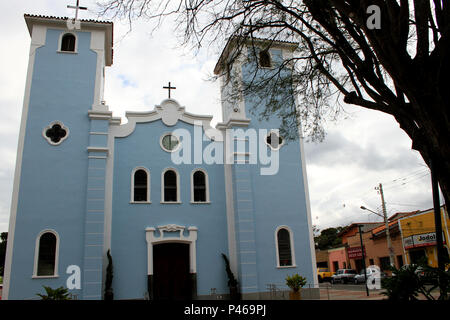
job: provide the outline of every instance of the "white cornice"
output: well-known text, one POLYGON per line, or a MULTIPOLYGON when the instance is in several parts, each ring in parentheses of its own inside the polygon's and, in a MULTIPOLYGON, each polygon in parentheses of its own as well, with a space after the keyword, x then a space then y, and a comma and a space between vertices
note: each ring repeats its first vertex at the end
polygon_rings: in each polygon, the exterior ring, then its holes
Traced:
POLYGON ((233 126, 246 127, 250 124, 251 120, 249 119, 230 119, 228 122, 224 123, 219 123, 215 126, 219 129, 225 129, 233 127, 233 126))
POLYGON ((99 111, 89 110, 88 113, 90 119, 101 120, 110 120, 114 117, 112 117, 112 112, 110 111, 99 111))
POLYGON ((94 152, 102 152, 107 154, 109 153, 109 149, 108 148, 100 147, 87 147, 87 150, 89 153, 94 152))

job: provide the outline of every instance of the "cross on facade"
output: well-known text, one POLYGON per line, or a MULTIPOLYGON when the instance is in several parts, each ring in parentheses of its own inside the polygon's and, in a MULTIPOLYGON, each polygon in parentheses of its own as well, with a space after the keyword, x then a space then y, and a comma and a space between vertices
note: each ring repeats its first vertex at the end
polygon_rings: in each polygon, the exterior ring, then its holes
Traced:
POLYGON ((73 20, 77 20, 78 18, 78 14, 79 10, 87 10, 87 7, 81 7, 79 4, 79 0, 77 0, 76 5, 77 6, 67 5, 67 8, 74 9, 75 9, 75 19, 73 20))
POLYGON ((167 89, 168 89, 168 96, 170 100, 171 97, 171 89, 176 89, 176 87, 171 87, 171 82, 169 82, 167 87, 165 86, 162 88, 167 89))

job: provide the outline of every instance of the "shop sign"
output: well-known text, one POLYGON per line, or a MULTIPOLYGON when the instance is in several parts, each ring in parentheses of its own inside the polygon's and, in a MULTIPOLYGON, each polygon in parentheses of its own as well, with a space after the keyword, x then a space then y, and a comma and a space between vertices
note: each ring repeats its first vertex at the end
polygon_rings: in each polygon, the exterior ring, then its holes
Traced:
POLYGON ((361 247, 349 247, 347 251, 349 260, 350 259, 362 259, 362 252, 361 247))
MULTIPOLYGON (((436 244, 436 232, 431 232, 433 233, 429 233, 414 235, 403 239, 404 248, 406 249, 417 248, 415 247, 435 246, 436 244)), ((445 239, 443 234, 443 242, 445 245, 445 239)))

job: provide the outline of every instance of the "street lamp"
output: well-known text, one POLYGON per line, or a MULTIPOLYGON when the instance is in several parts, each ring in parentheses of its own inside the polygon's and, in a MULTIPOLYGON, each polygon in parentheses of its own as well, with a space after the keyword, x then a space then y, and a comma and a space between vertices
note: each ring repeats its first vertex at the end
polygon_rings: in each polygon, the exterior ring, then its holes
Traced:
POLYGON ((390 263, 391 266, 394 266, 394 253, 392 248, 390 235, 388 219, 385 211, 383 215, 378 213, 363 206, 359 207, 363 210, 366 210, 371 212, 383 218, 384 220, 386 230, 387 244, 389 253, 390 263))

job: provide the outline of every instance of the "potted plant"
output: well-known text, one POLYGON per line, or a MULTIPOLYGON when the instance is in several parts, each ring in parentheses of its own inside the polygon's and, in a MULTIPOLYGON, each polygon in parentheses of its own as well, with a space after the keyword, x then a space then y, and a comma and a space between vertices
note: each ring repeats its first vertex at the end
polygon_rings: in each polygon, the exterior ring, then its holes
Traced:
POLYGON ((301 298, 301 289, 307 282, 306 278, 303 277, 297 274, 295 274, 291 276, 287 276, 285 280, 288 287, 292 290, 289 294, 290 300, 300 300, 301 298))
POLYGON ((52 289, 51 287, 43 286, 46 292, 46 294, 36 294, 43 300, 71 300, 70 295, 67 288, 61 287, 60 287, 56 289, 52 289))

